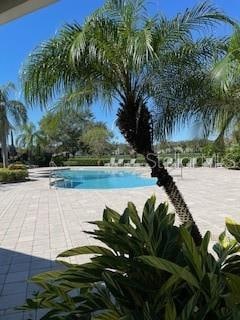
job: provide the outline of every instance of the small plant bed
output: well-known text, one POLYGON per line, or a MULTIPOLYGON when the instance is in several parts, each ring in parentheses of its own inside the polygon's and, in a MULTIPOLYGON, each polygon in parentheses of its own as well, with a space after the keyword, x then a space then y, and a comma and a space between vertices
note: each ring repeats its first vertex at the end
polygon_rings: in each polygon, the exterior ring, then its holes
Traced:
POLYGON ((23 170, 27 171, 27 166, 23 164, 19 163, 12 163, 14 164, 10 164, 7 169, 12 170, 23 170))
POLYGON ((102 221, 91 222, 95 226, 95 230, 87 233, 104 244, 101 246, 84 246, 71 249, 60 254, 58 259, 80 255, 90 255, 90 261, 79 265, 63 262, 67 269, 39 274, 31 279, 42 289, 32 299, 28 299, 21 310, 35 310, 42 309, 47 313, 40 319, 67 319, 75 320, 79 319, 106 320, 151 320, 155 319, 172 320, 234 320, 240 319, 240 257, 238 253, 240 249, 240 225, 231 220, 227 220, 226 226, 230 236, 225 232, 220 235, 219 240, 213 247, 215 254, 208 250, 210 239, 210 232, 206 233, 200 246, 196 246, 191 235, 191 226, 187 225, 179 227, 175 226, 175 215, 169 213, 167 204, 155 205, 156 200, 154 196, 146 202, 140 219, 134 203, 129 203, 122 215, 109 208, 105 208, 102 221))
POLYGON ((27 177, 28 177, 28 173, 26 169, 20 169, 0 168, 0 183, 11 183, 22 182, 26 181, 27 177))

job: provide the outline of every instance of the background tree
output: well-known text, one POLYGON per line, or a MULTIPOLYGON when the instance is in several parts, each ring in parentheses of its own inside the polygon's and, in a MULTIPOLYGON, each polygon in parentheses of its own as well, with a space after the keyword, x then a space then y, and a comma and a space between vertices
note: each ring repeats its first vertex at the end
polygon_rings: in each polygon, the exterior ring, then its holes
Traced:
POLYGON ((9 83, 4 86, 0 86, 0 137, 1 149, 3 161, 3 166, 6 167, 8 166, 8 137, 11 129, 15 128, 26 122, 27 118, 27 114, 26 109, 22 102, 15 100, 11 100, 11 96, 16 89, 13 83, 9 83))
POLYGON ((83 134, 80 140, 87 147, 89 155, 90 154, 92 154, 100 156, 108 154, 113 150, 113 147, 111 143, 111 139, 113 138, 113 134, 108 129, 106 125, 101 123, 96 123, 96 124, 89 126, 83 134))
POLYGON ((82 143, 80 138, 84 130, 93 120, 93 115, 88 111, 74 110, 70 110, 67 112, 49 112, 44 116, 40 122, 40 128, 45 136, 48 142, 48 148, 55 152, 68 152, 74 155, 77 151, 85 149, 82 143))
POLYGON ((240 121, 239 121, 234 128, 232 135, 233 142, 239 145, 240 145, 240 121))
MULTIPOLYGON (((77 24, 67 25, 52 39, 40 46, 30 57, 23 71, 23 78, 25 97, 29 103, 39 103, 43 106, 58 94, 64 95, 59 105, 67 107, 71 106, 88 105, 97 100, 101 100, 111 105, 113 99, 117 100, 119 104, 117 124, 121 132, 127 141, 136 152, 143 155, 147 162, 151 166, 152 176, 157 178, 157 185, 163 186, 173 204, 180 219, 184 223, 188 221, 192 222, 192 231, 198 244, 201 240, 201 236, 190 212, 172 178, 161 162, 159 165, 153 146, 153 124, 151 110, 157 91, 161 90, 158 84, 158 75, 169 75, 173 65, 181 65, 183 70, 187 70, 187 65, 197 61, 202 64, 209 63, 209 57, 219 46, 219 42, 211 37, 194 40, 193 32, 213 26, 216 22, 229 20, 214 7, 205 2, 198 5, 173 18, 168 19, 162 15, 155 17, 148 17, 143 0, 109 0, 103 7, 86 20, 83 26, 77 24)), ((192 86, 190 81, 187 86, 192 86)))
POLYGON ((119 143, 118 141, 114 141, 113 144, 113 148, 116 154, 123 155, 127 155, 127 156, 131 155, 134 156, 136 155, 134 150, 128 145, 130 144, 124 143, 119 143))
POLYGON ((25 124, 21 126, 20 131, 22 132, 18 135, 17 140, 17 142, 18 146, 23 148, 27 150, 29 160, 31 162, 34 149, 39 145, 42 137, 41 136, 39 131, 37 130, 35 125, 31 122, 29 123, 25 123, 25 124))

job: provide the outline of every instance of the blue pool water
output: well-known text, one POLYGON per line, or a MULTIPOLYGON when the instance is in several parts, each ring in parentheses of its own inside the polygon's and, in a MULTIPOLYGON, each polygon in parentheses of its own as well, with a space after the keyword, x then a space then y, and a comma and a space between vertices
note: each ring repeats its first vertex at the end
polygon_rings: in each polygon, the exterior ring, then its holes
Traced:
POLYGON ((137 187, 150 186, 155 185, 157 179, 153 178, 146 178, 134 173, 128 171, 110 170, 66 170, 58 171, 56 175, 57 175, 58 180, 55 184, 56 187, 63 188, 86 189, 104 189, 127 188, 132 188, 137 187))

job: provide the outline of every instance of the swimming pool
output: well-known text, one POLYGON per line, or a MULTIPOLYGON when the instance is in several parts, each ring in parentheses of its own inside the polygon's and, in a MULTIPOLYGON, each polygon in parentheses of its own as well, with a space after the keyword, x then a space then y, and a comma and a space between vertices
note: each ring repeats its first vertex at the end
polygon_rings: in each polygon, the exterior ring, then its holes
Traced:
POLYGON ((57 171, 55 174, 56 181, 55 186, 59 188, 87 189, 106 189, 127 188, 131 188, 149 186, 155 185, 157 179, 153 178, 146 178, 136 173, 129 171, 105 169, 103 170, 68 170, 57 171))

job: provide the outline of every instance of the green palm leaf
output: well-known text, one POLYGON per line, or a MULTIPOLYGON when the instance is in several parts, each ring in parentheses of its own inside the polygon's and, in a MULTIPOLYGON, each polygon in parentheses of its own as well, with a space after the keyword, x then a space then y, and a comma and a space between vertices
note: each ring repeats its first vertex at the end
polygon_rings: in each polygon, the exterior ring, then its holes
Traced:
POLYGON ((58 257, 69 257, 77 255, 88 254, 103 254, 109 256, 113 256, 113 252, 108 249, 103 247, 97 246, 81 246, 83 247, 79 247, 75 248, 65 251, 58 255, 58 257))
POLYGON ((153 267, 170 273, 184 280, 191 285, 197 288, 199 288, 199 284, 196 278, 188 270, 177 265, 167 260, 155 257, 147 256, 143 256, 139 258, 139 260, 153 267))

